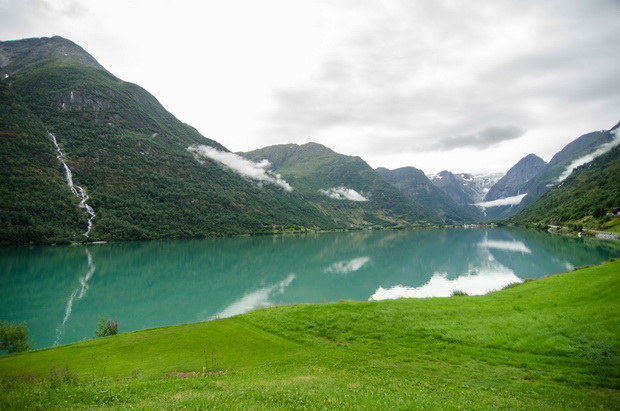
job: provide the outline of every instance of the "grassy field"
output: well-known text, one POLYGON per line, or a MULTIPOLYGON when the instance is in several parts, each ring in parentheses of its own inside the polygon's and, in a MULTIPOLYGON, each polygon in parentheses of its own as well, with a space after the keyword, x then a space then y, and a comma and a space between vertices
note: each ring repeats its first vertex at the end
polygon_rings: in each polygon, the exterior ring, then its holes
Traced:
POLYGON ((228 319, 139 331, 48 349, 0 357, 0 409, 120 408, 159 409, 187 408, 262 409, 512 409, 542 410, 567 409, 620 409, 620 260, 530 282, 484 296, 300 305, 265 309, 228 319))

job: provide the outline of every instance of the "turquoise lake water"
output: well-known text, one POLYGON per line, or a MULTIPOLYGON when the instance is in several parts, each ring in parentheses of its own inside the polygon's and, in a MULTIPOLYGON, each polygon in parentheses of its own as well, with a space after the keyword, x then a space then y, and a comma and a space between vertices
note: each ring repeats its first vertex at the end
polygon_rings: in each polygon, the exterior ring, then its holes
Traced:
POLYGON ((227 317, 270 305, 347 300, 362 300, 407 297, 447 297, 456 289, 475 295, 502 288, 506 284, 566 271, 578 266, 594 264, 620 256, 618 243, 587 239, 567 238, 531 230, 496 228, 430 229, 394 231, 372 231, 300 235, 114 243, 73 246, 41 246, 14 248, 0 248, 0 285, 3 297, 0 302, 0 319, 27 323, 36 347, 40 348, 92 338, 101 315, 118 320, 120 332, 227 317))

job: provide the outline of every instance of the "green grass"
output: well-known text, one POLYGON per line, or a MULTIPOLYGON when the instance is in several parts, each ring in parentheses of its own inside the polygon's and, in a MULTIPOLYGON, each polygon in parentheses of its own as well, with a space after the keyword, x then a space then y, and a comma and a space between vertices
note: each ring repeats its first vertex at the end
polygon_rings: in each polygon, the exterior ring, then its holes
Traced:
POLYGON ((620 397, 620 260, 610 263, 529 282, 484 296, 300 305, 265 309, 224 320, 146 330, 0 358, 0 405, 1 409, 100 408, 140 408, 315 409, 320 408, 343 409, 619 409, 620 397))
POLYGON ((610 221, 606 222, 604 225, 604 230, 607 231, 616 232, 620 232, 620 218, 616 217, 611 217, 610 221))

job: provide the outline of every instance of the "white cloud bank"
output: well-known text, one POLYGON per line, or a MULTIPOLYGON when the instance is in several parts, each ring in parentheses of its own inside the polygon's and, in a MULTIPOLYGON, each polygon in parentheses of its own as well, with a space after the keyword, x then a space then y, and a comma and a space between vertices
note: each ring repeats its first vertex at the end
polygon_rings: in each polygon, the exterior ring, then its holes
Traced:
POLYGON ((607 143, 601 145, 598 149, 591 153, 577 159, 567 166, 566 170, 558 177, 557 182, 561 182, 570 176, 574 169, 584 164, 588 163, 592 161, 596 158, 608 152, 620 144, 620 128, 611 132, 615 136, 613 140, 607 143))
POLYGON ((522 200, 527 194, 526 192, 525 194, 521 194, 516 196, 508 197, 491 201, 485 202, 476 203, 475 205, 481 207, 486 208, 511 205, 516 205, 520 204, 522 200))
POLYGON ((369 201, 369 199, 358 192, 352 189, 340 186, 340 187, 331 188, 327 190, 319 189, 319 192, 333 199, 340 200, 347 200, 361 202, 369 201))
POLYGON ((271 183, 279 186, 288 192, 292 191, 292 187, 278 174, 274 173, 267 169, 270 165, 269 160, 264 160, 258 163, 253 162, 233 153, 220 151, 212 147, 204 145, 192 145, 187 150, 193 153, 198 157, 206 157, 216 161, 243 176, 261 182, 271 183))

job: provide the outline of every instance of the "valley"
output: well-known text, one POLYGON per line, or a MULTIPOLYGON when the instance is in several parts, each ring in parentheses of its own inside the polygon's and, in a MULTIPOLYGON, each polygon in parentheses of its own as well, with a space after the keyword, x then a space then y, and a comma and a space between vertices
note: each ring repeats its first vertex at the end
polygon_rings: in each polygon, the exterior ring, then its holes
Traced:
MULTIPOLYGON (((234 153, 221 142, 180 121, 144 88, 116 77, 80 46, 60 36, 0 42, 0 280, 5 294, 0 303, 1 319, 17 323, 28 321, 35 351, 0 356, 0 408, 5 409, 129 408, 338 409, 436 408, 455 409, 616 409, 619 400, 618 300, 620 243, 586 237, 616 238, 620 227, 620 124, 601 124, 602 130, 566 137, 567 144, 547 162, 534 153, 504 167, 507 172, 480 175, 447 169, 431 176, 412 165, 393 169, 371 167, 363 158, 343 154, 316 142, 277 144, 234 153), (122 333, 92 340, 97 317, 113 318, 122 333)), ((508 139, 526 132, 515 126, 492 127, 446 140, 487 145, 497 131, 508 139)), ((358 136, 342 136, 354 146, 358 136)))
POLYGON ((479 176, 445 171, 430 177, 414 167, 392 170, 371 168, 362 158, 343 155, 317 143, 270 146, 244 153, 231 153, 221 144, 204 136, 166 111, 153 96, 139 86, 118 79, 78 45, 60 37, 0 42, 2 61, 0 132, 3 136, 0 157, 4 163, 0 202, 0 245, 48 244, 204 237, 354 229, 421 227, 493 222, 516 224, 575 224, 604 208, 617 207, 620 203, 617 169, 618 126, 579 137, 554 156, 548 164, 532 153, 505 173, 479 176), (575 184, 588 185, 590 178, 605 186, 594 197, 582 188, 570 189, 575 184), (592 167, 603 167, 609 178, 605 184, 592 167), (567 205, 557 198, 570 190, 572 199, 567 205))

